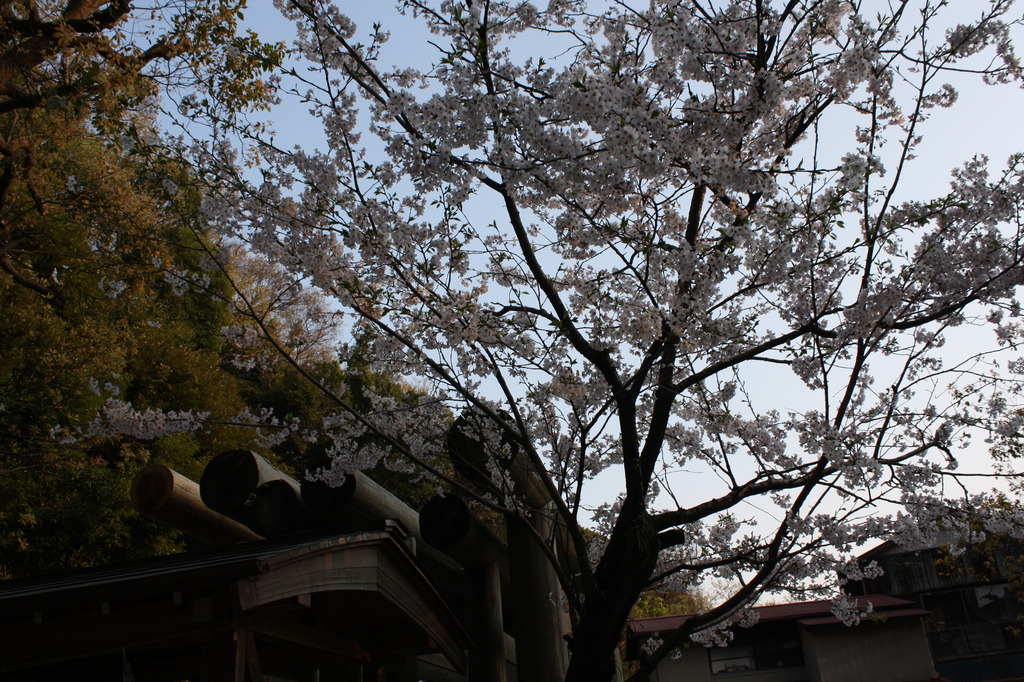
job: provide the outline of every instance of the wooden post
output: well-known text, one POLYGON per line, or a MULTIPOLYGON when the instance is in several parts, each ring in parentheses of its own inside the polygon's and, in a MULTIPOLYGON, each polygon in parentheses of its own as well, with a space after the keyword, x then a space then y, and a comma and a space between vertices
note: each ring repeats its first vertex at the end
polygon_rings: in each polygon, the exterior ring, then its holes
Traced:
POLYGON ((383 682, 418 682, 418 678, 416 666, 416 658, 409 656, 391 656, 382 660, 383 682))
POLYGON ((508 563, 505 549, 499 540, 459 497, 452 495, 439 495, 428 501, 419 514, 424 541, 440 549, 460 563, 465 569, 467 588, 466 606, 469 626, 476 639, 469 656, 469 682, 503 682, 507 681, 502 596, 508 594, 508 563))
POLYGON ((508 515, 506 519, 512 592, 512 599, 515 604, 512 620, 516 642, 518 679, 534 682, 563 682, 568 665, 568 652, 565 637, 569 631, 567 615, 561 602, 562 590, 554 569, 543 549, 538 545, 537 536, 548 537, 551 521, 538 511, 529 521, 516 515, 508 515))
POLYGON ((141 513, 211 545, 222 545, 264 539, 259 535, 240 523, 212 510, 203 503, 198 484, 177 472, 161 464, 154 464, 146 467, 136 474, 131 486, 131 500, 134 508, 141 513))
MULTIPOLYGON (((554 554, 569 577, 577 573, 576 557, 565 522, 554 514, 554 503, 529 459, 504 433, 501 440, 507 449, 495 463, 507 472, 513 483, 513 492, 530 512, 528 520, 516 514, 506 516, 513 609, 512 620, 515 630, 518 678, 532 682, 562 682, 568 665, 568 652, 565 637, 569 632, 567 617, 562 604, 562 589, 554 567, 540 542, 550 540, 554 554)), ((470 412, 459 417, 448 432, 448 450, 455 468, 483 492, 505 494, 509 491, 497 491, 488 474, 490 459, 498 454, 488 452, 485 443, 486 417, 470 412)))
POLYGON ((243 638, 240 643, 243 647, 243 656, 248 674, 248 682, 265 682, 258 650, 256 646, 255 639, 251 631, 245 630, 243 638))
POLYGON ((203 656, 199 680, 203 682, 246 682, 246 669, 245 646, 246 634, 244 630, 236 628, 227 633, 227 637, 219 637, 214 641, 203 645, 203 656))
POLYGON ((469 682, 507 682, 503 617, 501 581, 498 563, 490 562, 477 567, 466 567, 467 593, 467 607, 469 624, 476 636, 476 646, 469 651, 469 682))
MULTIPOLYGON (((488 476, 489 456, 483 443, 476 431, 475 421, 486 418, 470 412, 460 416, 448 431, 447 444, 450 458, 456 470, 472 482, 479 491, 495 494, 500 498, 509 491, 498 491, 488 476)), ((507 471, 517 497, 531 510, 540 510, 552 507, 553 501, 547 487, 543 485, 528 456, 513 443, 504 442, 511 449, 497 464, 507 471)), ((561 568, 567 576, 574 577, 580 574, 578 554, 565 519, 548 514, 554 520, 547 537, 553 538, 561 568)))

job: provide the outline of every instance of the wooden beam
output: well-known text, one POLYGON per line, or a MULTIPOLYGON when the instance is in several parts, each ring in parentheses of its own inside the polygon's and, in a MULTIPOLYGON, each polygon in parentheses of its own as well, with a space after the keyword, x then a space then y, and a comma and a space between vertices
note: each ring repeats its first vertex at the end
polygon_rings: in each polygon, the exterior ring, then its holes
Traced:
POLYGON ((222 639, 206 644, 203 648, 203 656, 199 682, 246 682, 245 676, 246 668, 245 653, 243 644, 246 634, 238 628, 234 628, 222 639))
POLYGON ((419 514, 419 523, 424 541, 446 553, 464 566, 479 566, 496 563, 507 576, 507 552, 503 543, 472 510, 457 495, 436 495, 424 505, 419 514))
POLYGON ((291 645, 315 650, 345 659, 365 663, 372 662, 372 657, 360 643, 342 636, 332 634, 288 620, 282 617, 260 614, 251 614, 245 621, 250 631, 264 637, 291 645))
POLYGON ((181 474, 161 464, 153 464, 142 469, 133 479, 131 490, 131 499, 134 509, 145 515, 211 545, 224 545, 263 539, 260 535, 238 522, 212 510, 204 504, 201 498, 199 485, 181 474))
POLYGON ((390 518, 400 521, 412 536, 420 538, 419 515, 401 500, 361 472, 356 472, 347 476, 340 486, 334 487, 320 480, 303 480, 300 486, 302 498, 308 508, 331 525, 342 525, 390 518))
POLYGON ((482 520, 473 513, 462 499, 455 495, 438 495, 428 501, 420 511, 420 522, 424 540, 452 557, 465 568, 467 591, 466 607, 469 627, 476 641, 469 653, 469 682, 506 682, 506 667, 503 601, 510 594, 509 568, 506 548, 482 520))
POLYGON ((447 555, 424 542, 418 513, 405 503, 361 472, 356 472, 346 477, 341 486, 333 487, 320 480, 303 480, 300 485, 302 499, 308 508, 329 527, 342 527, 353 524, 386 519, 398 520, 412 539, 406 544, 421 561, 433 579, 447 588, 459 589, 462 571, 460 566, 447 555))

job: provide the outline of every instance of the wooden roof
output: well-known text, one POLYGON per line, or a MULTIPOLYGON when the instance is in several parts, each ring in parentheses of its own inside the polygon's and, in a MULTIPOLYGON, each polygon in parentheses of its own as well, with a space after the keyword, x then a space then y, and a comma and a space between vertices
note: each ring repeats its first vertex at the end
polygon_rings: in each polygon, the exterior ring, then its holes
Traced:
POLYGON ((464 670, 468 635, 447 602, 424 573, 404 543, 405 533, 396 522, 387 521, 349 532, 252 543, 0 583, 0 640, 6 653, 0 657, 0 680, 61 679, 116 679, 127 662, 136 680, 231 679, 255 679, 264 673, 306 680, 312 668, 378 665, 392 659, 441 652, 457 670, 464 670))

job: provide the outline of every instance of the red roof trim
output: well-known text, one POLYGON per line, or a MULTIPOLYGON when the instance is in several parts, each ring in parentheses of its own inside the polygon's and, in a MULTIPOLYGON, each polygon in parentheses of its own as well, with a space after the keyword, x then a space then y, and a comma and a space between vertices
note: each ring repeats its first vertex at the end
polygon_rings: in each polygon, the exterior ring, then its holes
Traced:
MULTIPOLYGON (((897 617, 925 616, 930 612, 922 609, 894 609, 868 615, 862 622, 870 622, 875 615, 880 619, 899 618, 897 617)), ((803 625, 812 627, 822 625, 839 624, 841 621, 833 615, 824 617, 800 619, 798 622, 803 625)))
MULTIPOLYGON (((758 622, 809 619, 817 617, 833 617, 832 612, 832 603, 829 599, 816 601, 802 602, 756 607, 752 609, 758 614, 758 622)), ((632 632, 637 634, 675 630, 679 628, 696 614, 685 614, 685 615, 644 618, 630 621, 629 627, 632 632)), ((857 598, 857 605, 859 609, 867 608, 869 601, 876 612, 889 609, 883 615, 887 615, 894 609, 905 609, 914 603, 909 601, 882 595, 871 595, 857 598)), ((740 619, 740 615, 734 615, 731 619, 734 623, 740 619)))

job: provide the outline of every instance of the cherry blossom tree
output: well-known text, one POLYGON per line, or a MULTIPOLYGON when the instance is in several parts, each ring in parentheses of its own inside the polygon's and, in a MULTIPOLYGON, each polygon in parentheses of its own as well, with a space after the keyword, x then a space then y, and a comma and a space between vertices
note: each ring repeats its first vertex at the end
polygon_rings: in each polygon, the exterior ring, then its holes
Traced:
MULTIPOLYGON (((324 294, 373 347, 373 369, 413 379, 428 389, 415 405, 379 396, 368 410, 333 417, 320 428, 334 438, 332 477, 394 457, 446 479, 430 459, 455 413, 484 452, 475 483, 447 480, 504 513, 552 519, 538 536, 558 574, 571 620, 566 681, 612 680, 615 651, 631 607, 644 589, 726 576, 735 589, 669 641, 652 643, 635 680, 691 635, 710 642, 725 621, 766 591, 826 586, 866 538, 922 538, 979 506, 968 485, 981 465, 957 463, 985 450, 985 440, 1019 430, 1018 387, 1024 193, 1024 156, 968 159, 925 199, 907 190, 926 122, 957 102, 951 78, 1018 84, 1023 74, 1010 42, 1015 16, 1009 0, 976 3, 970 20, 949 20, 944 0, 863 3, 837 0, 651 0, 650 5, 559 0, 535 4, 494 0, 404 0, 399 8, 425 26, 433 60, 394 65, 385 59, 387 34, 379 25, 363 33, 339 9, 319 0, 277 0, 298 29, 294 69, 283 74, 281 94, 298 97, 323 132, 324 145, 290 150, 268 138, 245 141, 262 158, 258 176, 246 171, 222 135, 194 150, 212 189, 203 206, 210 223, 324 294), (595 507, 594 482, 615 486, 616 500, 595 507), (354 449, 346 445, 369 431, 382 446, 354 449), (599 531, 588 542, 580 524, 599 531)), ((1018 522, 1008 510, 988 520, 1006 529, 1018 522)))

